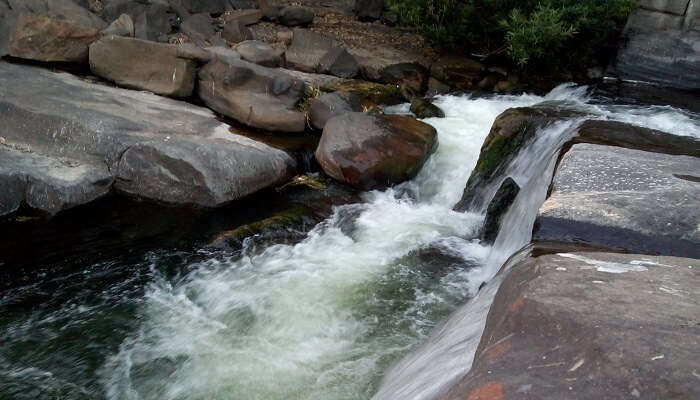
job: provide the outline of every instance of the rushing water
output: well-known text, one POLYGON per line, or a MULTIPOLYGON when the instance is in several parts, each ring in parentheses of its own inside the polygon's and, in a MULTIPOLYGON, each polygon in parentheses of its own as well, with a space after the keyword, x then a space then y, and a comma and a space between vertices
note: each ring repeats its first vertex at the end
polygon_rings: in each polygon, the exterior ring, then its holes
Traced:
MULTIPOLYGON (((545 97, 528 95, 481 98, 442 96, 437 103, 447 114, 447 118, 425 120, 439 131, 439 147, 415 179, 389 190, 365 193, 360 203, 336 207, 331 217, 316 226, 297 244, 244 245, 242 253, 194 248, 177 252, 157 251, 82 267, 78 272, 6 291, 0 298, 0 398, 35 399, 99 398, 118 399, 367 399, 375 395, 382 399, 431 398, 468 370, 497 282, 492 282, 479 292, 482 283, 490 281, 506 259, 529 241, 534 215, 544 198, 557 148, 572 134, 576 120, 548 126, 516 160, 508 172, 524 188, 506 218, 507 233, 502 231, 493 247, 485 247, 473 238, 484 220, 481 213, 457 213, 451 210, 460 196, 494 118, 507 108, 566 99, 568 107, 581 108, 602 118, 626 119, 645 125, 691 135, 698 132, 695 116, 671 108, 635 108, 588 104, 585 88, 560 87, 545 97), (440 324, 455 311, 447 325, 440 324)), ((406 111, 404 105, 390 111, 406 111)))

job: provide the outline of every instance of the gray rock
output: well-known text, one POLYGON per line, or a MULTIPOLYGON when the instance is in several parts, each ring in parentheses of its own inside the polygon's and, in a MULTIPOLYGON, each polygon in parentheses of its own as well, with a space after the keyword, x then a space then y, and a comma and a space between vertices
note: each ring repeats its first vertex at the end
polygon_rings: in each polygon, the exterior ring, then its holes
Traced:
POLYGON ((253 40, 254 36, 251 30, 237 20, 233 20, 226 23, 222 33, 222 37, 226 40, 230 42, 237 43, 242 42, 248 40, 253 40))
POLYGON ((309 111, 309 117, 311 125, 316 129, 323 130, 328 120, 336 116, 351 112, 357 112, 362 111, 362 106, 360 97, 352 93, 346 92, 334 92, 321 95, 312 102, 309 111))
POLYGON ((181 32, 187 35, 192 42, 199 46, 203 46, 219 44, 216 40, 216 31, 214 28, 214 21, 208 13, 200 13, 189 16, 185 19, 180 26, 181 32))
POLYGON ((206 65, 199 73, 198 94, 206 105, 216 111, 251 127, 277 132, 301 132, 305 130, 305 115, 296 109, 296 104, 300 101, 304 91, 304 83, 274 69, 264 67, 241 60, 229 60, 228 63, 217 60, 206 65))
POLYGON ((105 36, 113 35, 129 37, 134 37, 135 33, 133 21, 131 19, 128 14, 123 14, 111 23, 108 27, 101 31, 102 35, 105 36))
POLYGON ((422 94, 423 86, 427 86, 427 78, 426 74, 427 68, 430 64, 422 55, 382 46, 376 46, 372 48, 352 48, 348 49, 358 62, 362 76, 366 79, 371 81, 392 84, 400 84, 404 83, 413 88, 417 95, 422 94))
POLYGON ((472 369, 441 398, 448 400, 465 399, 612 399, 646 398, 653 399, 692 399, 700 397, 700 386, 694 372, 697 367, 696 351, 700 337, 697 311, 700 304, 700 262, 696 259, 629 254, 579 252, 547 255, 523 260, 507 272, 490 309, 472 369))
POLYGON ((408 180, 416 175, 437 145, 437 131, 431 126, 409 117, 397 115, 377 115, 359 112, 353 112, 334 117, 327 121, 317 149, 315 153, 316 158, 325 173, 340 182, 362 189, 372 189, 381 188, 408 180))
POLYGON ((235 49, 240 55, 242 59, 253 63, 268 67, 279 67, 281 60, 280 51, 276 49, 264 42, 256 40, 248 40, 238 44, 235 49))
POLYGON ((241 58, 240 54, 234 50, 227 47, 219 46, 205 48, 208 53, 209 53, 211 60, 219 60, 225 63, 233 63, 241 58))
POLYGON ((288 49, 285 54, 287 66, 305 72, 317 72, 319 68, 321 61, 328 51, 335 47, 339 44, 328 36, 304 29, 295 29, 291 45, 288 49))
POLYGON ((80 26, 73 23, 34 13, 21 13, 16 16, 7 16, 10 26, 4 28, 9 32, 6 47, 6 53, 14 57, 47 62, 61 62, 84 63, 88 61, 88 46, 100 37, 99 32, 96 28, 80 26))
POLYGON ((189 97, 192 93, 194 86, 196 70, 196 64, 193 60, 178 57, 178 46, 151 42, 138 39, 115 36, 110 36, 101 39, 90 46, 90 68, 94 74, 114 82, 120 86, 130 88, 147 90, 157 94, 175 97, 189 97))
POLYGON ((640 0, 638 4, 639 7, 650 10, 659 11, 665 13, 680 15, 684 15, 688 6, 689 0, 640 0))
POLYGON ((343 46, 336 46, 327 52, 319 61, 318 72, 325 74, 329 74, 348 79, 356 77, 359 72, 359 65, 355 57, 348 52, 343 46))
POLYGON ((277 21, 281 7, 281 6, 272 0, 258 0, 259 8, 262 14, 263 18, 270 21, 277 21))
POLYGON ((517 184, 511 177, 507 177, 496 192, 487 209, 482 231, 481 238, 484 243, 490 244, 494 243, 501 228, 501 222, 503 217, 511 207, 521 188, 517 184))
POLYGON ((349 80, 330 75, 311 73, 304 72, 282 68, 278 69, 285 74, 302 81, 309 86, 315 87, 325 91, 331 91, 336 90, 337 86, 349 80))
POLYGON ((5 160, 0 175, 0 197, 3 213, 15 208, 18 198, 51 213, 102 195, 114 178, 113 188, 120 193, 165 202, 213 207, 221 205, 269 186, 278 184, 292 173, 296 162, 288 154, 231 132, 229 126, 220 122, 210 110, 152 94, 90 83, 69 74, 51 72, 43 69, 0 62, 0 121, 0 134, 5 140, 0 160, 5 160), (11 162, 6 155, 11 145, 14 157, 11 162), (13 173, 7 174, 6 164, 13 173))
POLYGON ((225 22, 228 23, 232 21, 237 21, 243 25, 250 25, 258 23, 262 17, 262 12, 258 9, 244 9, 242 10, 237 10, 230 13, 227 13, 224 17, 225 22))
POLYGON ((700 158, 684 156, 675 156, 621 148, 589 144, 577 144, 563 157, 554 177, 552 194, 539 210, 533 240, 583 243, 634 252, 687 256, 700 258, 700 233, 696 227, 700 217, 700 209, 697 205, 700 198, 700 158))
POLYGON ((293 6, 289 6, 281 9, 278 16, 278 22, 283 25, 291 27, 300 26, 304 26, 308 25, 312 23, 314 19, 314 12, 308 8, 302 7, 293 6))
POLYGON ((384 7, 384 0, 357 0, 355 7, 355 12, 359 20, 364 21, 371 21, 379 19, 382 15, 384 7))
POLYGON ((113 21, 123 13, 129 15, 134 23, 135 33, 135 37, 141 39, 154 41, 163 36, 171 33, 174 26, 179 25, 179 20, 175 10, 165 3, 155 2, 146 3, 133 0, 116 0, 110 2, 105 5, 101 13, 104 18, 109 21, 113 21))

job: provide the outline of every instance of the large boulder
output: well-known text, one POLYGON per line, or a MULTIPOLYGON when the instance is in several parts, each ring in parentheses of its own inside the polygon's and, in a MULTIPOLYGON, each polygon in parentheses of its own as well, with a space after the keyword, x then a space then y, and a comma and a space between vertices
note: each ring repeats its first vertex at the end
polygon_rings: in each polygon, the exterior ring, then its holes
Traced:
POLYGON ((481 63, 466 57, 450 55, 442 57, 432 64, 430 68, 430 75, 439 81, 444 82, 455 88, 462 90, 472 90, 477 88, 479 83, 482 79, 482 75, 486 68, 481 63))
POLYGON ((291 27, 300 26, 304 26, 308 25, 312 23, 314 19, 314 11, 304 7, 290 6, 282 8, 279 12, 278 19, 280 24, 291 27))
POLYGON ((319 60, 318 71, 319 73, 332 75, 347 79, 354 78, 359 74, 359 65, 355 57, 346 50, 344 46, 337 46, 326 52, 326 54, 319 60))
POLYGON ((336 180, 361 189, 370 189, 381 188, 408 180, 416 175, 437 145, 437 131, 431 126, 409 117, 396 115, 377 115, 359 112, 353 112, 332 118, 326 124, 315 155, 324 172, 336 180))
POLYGON ((110 36, 101 39, 90 46, 90 68, 94 74, 114 82, 118 85, 123 87, 147 90, 157 94, 175 97, 189 97, 192 93, 194 86, 196 70, 196 62, 190 59, 182 58, 178 55, 178 46, 158 43, 138 39, 115 36, 110 36))
POLYGON ((262 12, 258 9, 245 9, 241 10, 237 10, 226 14, 223 17, 225 23, 236 21, 244 25, 250 25, 258 23, 262 17, 262 12))
POLYGON ((242 59, 253 63, 268 67, 278 67, 281 62, 280 50, 274 48, 265 42, 256 40, 248 40, 238 44, 235 48, 240 55, 242 59))
POLYGON ((351 112, 358 112, 363 110, 362 104, 362 100, 358 95, 348 92, 334 92, 322 95, 315 99, 311 104, 309 111, 309 119, 312 126, 317 129, 323 130, 328 120, 334 117, 351 112))
MULTIPOLYGON (((697 204, 700 197, 700 158, 696 157, 663 154, 617 147, 588 144, 576 144, 562 158, 554 176, 551 197, 541 206, 535 225, 534 240, 579 243, 633 252, 643 252, 649 254, 664 254, 700 258, 700 233, 696 224, 700 219, 700 209, 697 204)), ((700 153, 700 141, 696 141, 694 146, 696 153, 700 153)), ((685 147, 691 150, 694 144, 690 143, 685 147)))
POLYGON ((318 72, 321 61, 326 54, 339 44, 328 36, 304 29, 295 29, 294 31, 291 45, 285 54, 287 66, 305 72, 318 72))
POLYGON ((526 259, 508 270, 491 306, 471 370, 440 399, 446 400, 507 399, 623 399, 638 398, 661 399, 694 399, 700 397, 700 387, 697 376, 697 351, 700 335, 697 310, 700 303, 700 261, 695 259, 628 254, 579 252, 565 252, 526 259))
POLYGON ((404 86, 409 88, 413 91, 415 95, 422 95, 427 87, 428 75, 428 70, 429 62, 422 55, 393 48, 384 46, 375 46, 371 48, 361 48, 353 47, 348 50, 355 58, 359 65, 360 71, 364 78, 371 81, 404 86))
POLYGON ((104 20, 87 9, 77 4, 72 0, 6 0, 9 6, 15 13, 32 13, 46 16, 71 23, 78 26, 95 28, 99 30, 105 28, 107 25, 104 20))
POLYGON ((50 214, 89 201, 111 191, 163 202, 211 207, 221 205, 282 181, 292 172, 295 162, 289 154, 230 132, 231 127, 220 122, 210 110, 152 94, 91 83, 66 73, 56 73, 38 68, 0 62, 0 132, 2 139, 0 159, 0 214, 11 212, 21 202, 50 214))
POLYGON ((120 17, 113 21, 108 27, 101 31, 102 35, 105 36, 115 35, 119 36, 134 37, 135 35, 135 29, 134 24, 131 18, 128 14, 121 14, 120 17))
POLYGON ((296 109, 297 103, 301 100, 305 87, 304 83, 279 71, 240 60, 229 59, 227 63, 217 59, 206 65, 199 73, 198 94, 206 105, 216 111, 251 127, 278 132, 301 132, 305 130, 306 120, 304 114, 296 109))
POLYGON ((88 59, 88 46, 99 38, 100 34, 97 28, 83 26, 43 15, 23 12, 18 15, 8 15, 7 18, 10 25, 7 29, 8 35, 6 46, 6 53, 14 57, 47 62, 60 62, 85 63, 88 59))
POLYGON ((220 45, 224 44, 214 27, 214 19, 207 13, 200 13, 189 16, 185 19, 180 26, 180 30, 189 38, 192 43, 204 47, 214 45, 220 45))
POLYGON ((250 29, 240 22, 235 20, 225 23, 222 33, 222 38, 228 41, 233 43, 237 43, 245 41, 254 39, 254 35, 250 29))

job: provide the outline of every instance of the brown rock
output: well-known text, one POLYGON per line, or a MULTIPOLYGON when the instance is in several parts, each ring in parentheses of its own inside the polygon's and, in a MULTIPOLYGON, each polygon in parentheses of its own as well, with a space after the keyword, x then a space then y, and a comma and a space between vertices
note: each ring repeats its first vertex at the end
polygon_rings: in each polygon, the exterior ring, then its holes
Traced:
POLYGON ((224 19, 226 23, 233 21, 237 21, 244 25, 250 25, 255 24, 259 22, 263 16, 261 10, 257 9, 246 9, 242 10, 238 10, 225 14, 224 19))
POLYGON ((123 87, 147 90, 157 94, 175 97, 187 97, 193 92, 196 69, 196 62, 189 58, 180 58, 178 50, 178 46, 158 43, 138 39, 116 36, 108 36, 90 45, 90 68, 94 74, 114 82, 118 85, 123 87))
POLYGON ((381 188, 402 182, 415 176, 437 144, 437 132, 433 127, 410 117, 395 115, 378 115, 359 112, 353 112, 332 118, 325 125, 322 136, 315 154, 317 160, 326 174, 339 181, 358 188, 365 189, 381 188))
POLYGON ((88 46, 99 38, 99 32, 96 28, 79 26, 71 23, 32 13, 22 13, 17 16, 16 24, 9 30, 8 53, 12 56, 19 58, 48 62, 71 62, 82 63, 88 61, 88 46))
POLYGON ((484 70, 484 66, 480 63, 469 58, 457 56, 445 56, 433 63, 430 69, 430 75, 435 78, 443 82, 449 82, 451 86, 464 90, 469 90, 474 88, 479 81, 481 75, 484 70))

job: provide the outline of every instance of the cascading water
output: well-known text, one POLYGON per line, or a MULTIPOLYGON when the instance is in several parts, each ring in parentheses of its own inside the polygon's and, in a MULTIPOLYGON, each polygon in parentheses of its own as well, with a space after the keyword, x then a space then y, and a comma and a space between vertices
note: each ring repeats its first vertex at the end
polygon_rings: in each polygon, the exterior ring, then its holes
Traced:
MULTIPOLYGON (((242 255, 206 249, 174 254, 152 252, 132 264, 107 263, 86 267, 79 278, 66 277, 0 294, 0 310, 20 301, 21 292, 42 291, 46 303, 9 314, 0 312, 0 397, 30 398, 189 399, 369 399, 428 399, 436 396, 468 370, 498 282, 493 277, 506 259, 529 241, 536 212, 546 193, 557 149, 571 136, 576 120, 548 126, 516 158, 507 172, 522 188, 493 247, 485 247, 473 238, 484 220, 481 213, 459 213, 452 211, 478 158, 480 147, 496 116, 507 108, 532 105, 544 101, 568 101, 567 107, 580 108, 601 118, 626 119, 665 130, 674 122, 676 133, 695 134, 698 125, 694 116, 674 109, 626 108, 587 104, 586 89, 562 86, 545 97, 528 95, 481 98, 443 96, 436 101, 448 117, 426 120, 439 131, 439 147, 415 179, 389 190, 366 193, 361 203, 337 207, 331 217, 317 226, 298 244, 245 245, 242 255), (91 285, 106 280, 96 292, 91 285), (451 320, 440 324, 452 312, 451 320)), ((405 112, 406 105, 391 110, 405 112)))

